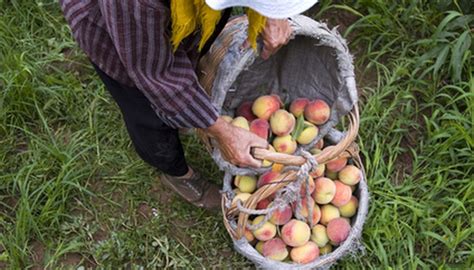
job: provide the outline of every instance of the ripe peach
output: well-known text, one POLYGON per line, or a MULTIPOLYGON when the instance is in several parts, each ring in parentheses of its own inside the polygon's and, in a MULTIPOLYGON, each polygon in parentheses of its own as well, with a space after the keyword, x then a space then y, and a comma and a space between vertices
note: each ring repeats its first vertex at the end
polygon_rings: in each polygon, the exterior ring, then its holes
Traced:
POLYGON ((288 205, 281 210, 277 209, 273 214, 270 219, 270 223, 271 222, 276 225, 281 225, 285 224, 289 221, 290 221, 293 214, 292 211, 291 206, 288 205))
POLYGON ((265 185, 267 185, 275 181, 281 175, 277 172, 269 171, 260 176, 258 181, 257 183, 257 187, 259 188, 265 185))
POLYGON ((262 200, 257 203, 256 209, 265 209, 270 205, 271 201, 270 199, 266 198, 262 200))
POLYGON ((311 171, 310 174, 313 178, 318 178, 323 176, 325 171, 325 164, 318 164, 316 168, 311 171))
POLYGON ((337 158, 339 159, 332 160, 326 163, 326 167, 328 171, 334 172, 338 172, 344 168, 346 166, 347 162, 347 158, 337 158))
POLYGON ((252 112, 259 118, 263 119, 268 120, 273 113, 279 109, 282 105, 281 99, 276 95, 267 95, 265 96, 261 96, 255 100, 252 106, 252 112))
POLYGON ((235 186, 237 186, 241 192, 246 193, 251 193, 255 191, 257 186, 257 178, 254 176, 250 176, 238 175, 237 177, 236 175, 234 182, 235 186))
POLYGON ((289 135, 293 130, 295 126, 296 121, 294 116, 286 111, 287 110, 280 109, 273 113, 270 118, 270 126, 273 133, 278 136, 282 136, 289 135))
MULTIPOLYGON (((321 212, 319 207, 316 203, 315 205, 313 198, 310 197, 309 200, 309 204, 313 206, 312 219, 312 223, 313 225, 318 223, 320 219, 321 215, 321 212)), ((299 210, 299 214, 304 217, 308 219, 309 211, 308 205, 306 197, 304 197, 301 202, 301 207, 299 210)), ((293 207, 294 211, 296 211, 296 204, 294 204, 293 207)))
POLYGON ((294 100, 293 100, 291 104, 290 103, 289 111, 296 117, 298 117, 304 113, 305 106, 309 103, 309 99, 305 98, 298 98, 294 100))
POLYGON ((330 116, 330 108, 328 104, 324 101, 322 100, 315 100, 310 102, 305 106, 304 113, 305 119, 317 125, 321 125, 327 122, 330 116))
POLYGON ((290 135, 280 137, 276 137, 273 142, 273 145, 277 152, 292 154, 296 151, 297 145, 296 141, 294 141, 290 135))
POLYGON ((309 226, 304 222, 294 219, 292 219, 286 224, 282 227, 281 236, 284 242, 288 245, 294 247, 298 247, 303 245, 307 243, 309 239, 311 234, 309 226))
POLYGON ((230 123, 232 122, 233 118, 227 115, 222 115, 221 117, 225 122, 230 123))
POLYGON ((258 241, 255 247, 255 248, 261 255, 263 252, 263 246, 265 242, 266 241, 258 241))
POLYGON ((307 242, 307 243, 302 246, 293 248, 290 253, 290 256, 293 261, 297 263, 304 264, 310 263, 319 257, 319 248, 314 242, 310 241, 307 242))
POLYGON ((262 254, 263 256, 273 260, 279 261, 283 261, 288 255, 288 251, 286 246, 284 242, 279 238, 275 238, 265 242, 262 247, 262 254))
POLYGON ((360 169, 353 165, 348 165, 342 169, 339 173, 339 180, 345 184, 348 185, 354 185, 358 183, 361 179, 362 174, 360 169))
POLYGON ((309 122, 305 121, 305 127, 299 136, 298 135, 297 142, 300 144, 308 144, 310 143, 317 137, 319 130, 316 126, 309 122))
POLYGON ((340 217, 340 213, 338 209, 334 206, 330 204, 326 204, 326 205, 321 206, 321 216, 320 223, 324 225, 326 225, 332 220, 340 217))
POLYGON ((340 207, 339 206, 339 211, 342 217, 346 217, 349 218, 355 215, 358 205, 358 199, 354 196, 352 196, 349 202, 346 204, 340 207))
POLYGON ((330 202, 334 197, 336 193, 336 186, 334 182, 328 178, 322 177, 320 177, 315 180, 315 192, 313 193, 313 197, 316 203, 321 204, 326 204, 330 202))
POLYGON ((329 244, 325 245, 326 246, 320 248, 320 255, 330 254, 328 253, 332 252, 332 245, 330 244, 329 244))
POLYGON ((236 195, 232 201, 232 205, 237 205, 237 201, 240 200, 242 204, 252 195, 249 193, 240 193, 236 195))
POLYGON ((332 244, 338 245, 344 241, 348 236, 350 232, 351 227, 349 223, 345 219, 341 218, 337 218, 330 221, 327 226, 327 231, 328 237, 332 244))
MULTIPOLYGON (((315 188, 315 184, 312 176, 310 175, 308 175, 308 180, 309 186, 308 184, 309 194, 312 194, 314 192, 315 188)), ((300 191, 300 195, 302 196, 306 196, 306 181, 304 181, 301 187, 300 191)))
POLYGON ((336 186, 336 192, 334 197, 332 201, 331 202, 334 206, 339 207, 340 207, 346 204, 350 201, 352 194, 351 188, 341 182, 336 180, 334 182, 336 186))
MULTIPOLYGON (((276 234, 276 226, 268 221, 263 224, 263 226, 258 229, 254 230, 253 233, 255 237, 256 238, 261 241, 266 241, 272 239, 276 234)), ((252 224, 254 225, 259 224, 263 221, 265 217, 263 216, 258 216, 253 220, 252 224)))
POLYGON ((338 180, 338 173, 336 172, 334 172, 326 170, 325 173, 326 177, 333 180, 338 180))
POLYGON ((266 140, 268 139, 270 126, 269 125, 268 121, 263 119, 254 119, 250 124, 250 131, 253 133, 266 140))
POLYGON ((312 229, 312 231, 311 240, 317 244, 320 248, 325 246, 329 241, 326 230, 326 227, 320 224, 316 224, 312 229))
POLYGON ((241 116, 245 118, 246 118, 246 120, 250 122, 257 118, 253 113, 252 110, 253 101, 245 101, 237 108, 236 112, 236 116, 241 116))
POLYGON ((244 234, 244 235, 248 242, 251 242, 255 240, 255 238, 251 231, 249 229, 245 229, 244 234))
POLYGON ((246 130, 249 130, 249 126, 248 122, 244 117, 240 116, 235 118, 234 118, 231 123, 233 125, 242 128, 246 130))

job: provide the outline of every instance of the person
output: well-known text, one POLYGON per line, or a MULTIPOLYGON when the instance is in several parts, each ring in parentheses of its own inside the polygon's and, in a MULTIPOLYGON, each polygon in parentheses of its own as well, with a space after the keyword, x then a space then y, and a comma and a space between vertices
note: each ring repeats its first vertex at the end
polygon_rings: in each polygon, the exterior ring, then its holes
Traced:
POLYGON ((218 186, 209 182, 187 164, 178 132, 179 128, 201 128, 218 142, 219 148, 227 160, 239 166, 259 167, 261 162, 253 158, 250 151, 252 147, 267 148, 267 141, 245 130, 231 125, 219 117, 219 113, 199 83, 195 71, 199 57, 206 52, 230 15, 230 8, 239 6, 247 8, 249 21, 248 46, 255 48, 257 35, 263 39, 261 57, 268 58, 291 39, 291 28, 287 18, 302 12, 314 5, 318 0, 118 0, 59 0, 61 8, 75 40, 88 57, 96 71, 120 109, 129 135, 137 153, 144 161, 162 172, 161 181, 189 202, 197 206, 212 209, 220 206, 220 195, 218 186))

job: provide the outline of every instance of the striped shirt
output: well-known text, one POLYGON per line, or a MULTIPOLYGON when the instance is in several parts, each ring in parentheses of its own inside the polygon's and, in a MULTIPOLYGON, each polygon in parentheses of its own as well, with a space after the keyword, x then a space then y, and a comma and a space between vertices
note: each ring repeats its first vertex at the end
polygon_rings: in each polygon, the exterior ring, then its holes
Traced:
POLYGON ((213 124, 218 116, 218 112, 199 83, 195 71, 199 54, 196 47, 198 41, 197 37, 191 37, 182 42, 178 49, 173 53, 170 41, 170 18, 169 1, 163 0, 59 0, 61 7, 75 39, 80 47, 93 62, 108 75, 122 84, 138 88, 150 101, 151 105, 157 114, 165 123, 174 128, 189 127, 205 128, 213 124))

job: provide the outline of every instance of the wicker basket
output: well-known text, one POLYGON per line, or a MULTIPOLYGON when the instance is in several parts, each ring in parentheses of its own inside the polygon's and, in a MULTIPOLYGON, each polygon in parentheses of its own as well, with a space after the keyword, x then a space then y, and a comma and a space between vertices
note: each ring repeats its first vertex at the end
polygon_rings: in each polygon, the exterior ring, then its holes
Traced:
MULTIPOLYGON (((246 38, 247 19, 243 16, 230 21, 209 51, 200 62, 200 81, 221 113, 231 115, 234 110, 242 101, 252 100, 261 95, 276 94, 288 102, 297 97, 318 98, 324 99, 331 107, 331 117, 327 124, 320 127, 319 135, 309 145, 302 147, 299 151, 307 150, 324 137, 333 143, 333 147, 324 148, 320 154, 314 156, 317 163, 321 164, 343 156, 351 158, 353 163, 363 170, 355 142, 359 126, 359 115, 352 60, 344 40, 337 32, 304 16, 296 16, 291 20, 295 38, 267 61, 262 61, 253 50, 240 48, 246 38), (333 129, 342 117, 347 117, 345 132, 341 133, 333 129), (318 61, 322 64, 315 76, 306 68, 318 61), (284 70, 297 72, 288 75, 284 70), (305 66, 297 70, 299 63, 305 66), (254 83, 252 80, 255 76, 259 76, 254 83)), ((287 268, 309 269, 328 266, 346 253, 358 243, 368 206, 368 192, 365 178, 365 174, 357 189, 359 204, 358 214, 353 220, 353 226, 349 238, 333 252, 318 259, 314 262, 306 265, 291 264, 275 262, 263 257, 245 241, 244 232, 249 216, 230 204, 234 194, 231 185, 233 175, 257 175, 269 170, 268 168, 253 169, 239 168, 225 161, 222 157, 214 141, 203 132, 198 130, 198 134, 220 168, 225 171, 222 205, 224 224, 234 241, 236 250, 254 262, 257 266, 270 269, 287 268)), ((261 187, 242 205, 248 209, 254 209, 259 201, 296 180, 297 170, 291 170, 281 174, 280 178, 274 184, 261 187)), ((253 155, 259 159, 298 168, 307 162, 306 158, 298 154, 292 155, 272 152, 264 149, 254 149, 253 155)))

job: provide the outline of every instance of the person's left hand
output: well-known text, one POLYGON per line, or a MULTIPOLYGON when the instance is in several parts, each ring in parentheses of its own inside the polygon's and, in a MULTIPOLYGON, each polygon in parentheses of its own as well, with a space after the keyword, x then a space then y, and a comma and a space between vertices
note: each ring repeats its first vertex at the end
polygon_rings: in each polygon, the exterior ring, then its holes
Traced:
POLYGON ((261 35, 263 40, 264 46, 261 55, 262 59, 268 59, 272 55, 278 51, 278 49, 287 44, 291 37, 292 32, 292 28, 290 26, 288 19, 275 19, 267 18, 265 27, 261 35))

